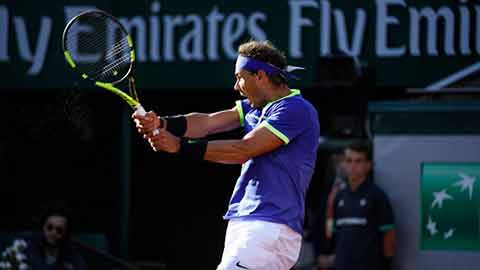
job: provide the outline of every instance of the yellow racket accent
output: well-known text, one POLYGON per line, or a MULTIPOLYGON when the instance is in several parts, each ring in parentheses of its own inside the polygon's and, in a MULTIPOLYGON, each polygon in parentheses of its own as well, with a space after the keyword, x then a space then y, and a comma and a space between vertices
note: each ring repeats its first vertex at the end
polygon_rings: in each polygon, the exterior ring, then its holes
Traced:
POLYGON ((74 67, 75 69, 76 65, 73 60, 69 52, 68 51, 64 51, 64 53, 66 60, 73 69, 74 67))
POLYGON ((126 101, 133 109, 137 109, 139 102, 137 101, 133 98, 123 92, 119 89, 115 87, 110 83, 105 83, 96 81, 95 84, 96 85, 105 89, 117 95, 126 101))
POLYGON ((132 62, 136 61, 135 60, 135 54, 133 49, 130 53, 130 57, 132 62))

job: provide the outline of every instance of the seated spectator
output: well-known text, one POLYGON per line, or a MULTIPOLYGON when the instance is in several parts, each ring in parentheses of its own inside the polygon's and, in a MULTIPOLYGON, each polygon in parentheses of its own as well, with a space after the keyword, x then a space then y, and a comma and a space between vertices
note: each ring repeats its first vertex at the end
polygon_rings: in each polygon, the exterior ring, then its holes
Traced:
POLYGON ((22 252, 21 256, 16 258, 22 258, 22 265, 27 265, 22 268, 34 270, 87 270, 85 261, 72 245, 70 241, 71 225, 71 211, 62 203, 54 203, 45 207, 40 219, 40 227, 38 232, 34 232, 22 235, 22 240, 18 240, 14 242, 14 246, 19 246, 22 252))

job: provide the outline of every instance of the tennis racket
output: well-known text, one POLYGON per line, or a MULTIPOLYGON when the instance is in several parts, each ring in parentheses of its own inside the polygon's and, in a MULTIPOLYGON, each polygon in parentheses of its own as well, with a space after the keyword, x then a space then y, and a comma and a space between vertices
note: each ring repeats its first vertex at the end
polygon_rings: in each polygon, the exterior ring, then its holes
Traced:
POLYGON ((120 97, 130 105, 140 115, 144 116, 146 113, 139 100, 135 86, 135 78, 134 74, 135 62, 135 54, 132 39, 124 27, 117 18, 101 10, 90 10, 81 13, 73 18, 67 23, 62 36, 63 52, 68 65, 84 79, 99 87, 109 91, 120 97), (128 80, 129 95, 115 86, 118 84, 128 80))

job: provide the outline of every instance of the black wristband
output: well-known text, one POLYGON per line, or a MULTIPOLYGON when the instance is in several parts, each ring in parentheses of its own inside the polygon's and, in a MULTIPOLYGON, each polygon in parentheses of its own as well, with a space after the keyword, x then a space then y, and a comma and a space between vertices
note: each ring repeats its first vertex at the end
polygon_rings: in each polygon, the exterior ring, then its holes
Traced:
POLYGON ((203 160, 207 147, 208 141, 204 140, 193 140, 186 138, 181 138, 180 144, 180 148, 178 153, 180 157, 186 158, 194 160, 203 160))
POLYGON ((168 131, 172 134, 178 137, 181 137, 185 135, 187 128, 187 121, 186 117, 182 115, 177 115, 179 116, 168 116, 164 117, 164 118, 166 122, 166 130, 168 131))
POLYGON ((159 129, 161 129, 165 127, 165 120, 166 122, 165 118, 159 117, 158 116, 159 122, 159 129))

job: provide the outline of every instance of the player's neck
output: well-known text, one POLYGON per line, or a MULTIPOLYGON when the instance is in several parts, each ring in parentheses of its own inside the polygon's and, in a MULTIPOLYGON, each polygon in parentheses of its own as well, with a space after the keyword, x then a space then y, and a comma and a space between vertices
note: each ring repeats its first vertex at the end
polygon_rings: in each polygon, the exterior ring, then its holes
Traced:
POLYGON ((267 95, 266 99, 268 103, 282 98, 291 94, 291 91, 287 85, 283 85, 276 87, 272 87, 268 92, 267 90, 267 95))
POLYGON ((348 177, 348 182, 349 186, 352 191, 356 191, 361 184, 366 181, 366 176, 364 177, 348 177))

